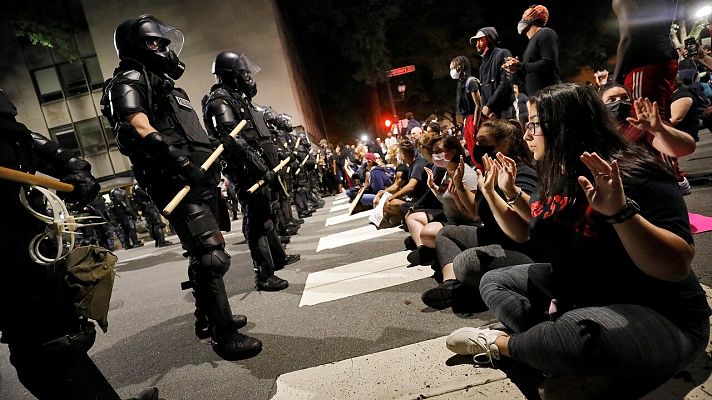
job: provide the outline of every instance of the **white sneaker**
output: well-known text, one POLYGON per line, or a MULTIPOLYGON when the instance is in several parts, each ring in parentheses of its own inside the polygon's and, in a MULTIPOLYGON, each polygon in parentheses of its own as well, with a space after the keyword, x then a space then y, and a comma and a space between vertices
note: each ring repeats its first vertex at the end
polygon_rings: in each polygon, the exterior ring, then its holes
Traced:
POLYGON ((449 350, 457 354, 464 355, 473 355, 473 361, 478 364, 492 364, 492 359, 500 359, 499 351, 494 341, 500 336, 507 336, 506 332, 487 328, 462 327, 449 335, 446 341, 446 345, 449 350))

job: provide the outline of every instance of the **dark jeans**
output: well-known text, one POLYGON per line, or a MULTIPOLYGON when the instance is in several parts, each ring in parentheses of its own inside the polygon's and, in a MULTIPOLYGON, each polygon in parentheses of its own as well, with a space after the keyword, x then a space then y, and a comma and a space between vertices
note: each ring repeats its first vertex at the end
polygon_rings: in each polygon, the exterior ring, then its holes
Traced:
POLYGON ((612 304, 603 306, 578 308, 565 312, 553 321, 548 319, 549 300, 536 282, 546 281, 546 276, 551 274, 551 266, 547 264, 526 264, 490 271, 483 276, 480 286, 480 291, 484 301, 502 323, 515 332, 509 341, 509 351, 512 359, 522 362, 545 373, 560 376, 599 376, 624 380, 639 396, 665 381, 705 349, 709 338, 709 321, 705 318, 698 321, 690 321, 690 325, 698 328, 682 328, 652 309, 634 304, 612 304))

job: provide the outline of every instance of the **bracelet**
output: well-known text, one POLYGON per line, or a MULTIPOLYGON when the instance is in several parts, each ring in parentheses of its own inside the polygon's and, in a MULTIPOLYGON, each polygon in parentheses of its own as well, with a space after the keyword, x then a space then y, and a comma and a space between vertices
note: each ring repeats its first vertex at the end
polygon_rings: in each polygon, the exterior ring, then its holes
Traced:
POLYGON ((624 222, 630 219, 636 215, 640 212, 640 207, 635 201, 631 199, 626 197, 626 203, 623 209, 617 213, 611 216, 607 216, 604 221, 611 224, 616 224, 624 222))
POLYGON ((514 197, 505 199, 507 204, 510 206, 514 204, 521 196, 522 198, 523 192, 521 188, 520 188, 514 197))

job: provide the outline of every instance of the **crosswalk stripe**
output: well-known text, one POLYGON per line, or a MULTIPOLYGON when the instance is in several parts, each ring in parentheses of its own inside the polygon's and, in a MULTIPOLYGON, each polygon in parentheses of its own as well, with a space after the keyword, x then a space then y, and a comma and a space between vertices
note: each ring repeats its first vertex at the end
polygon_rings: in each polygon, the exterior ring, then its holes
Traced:
POLYGON ((327 218, 326 223, 325 221, 325 226, 330 226, 339 224, 363 218, 369 217, 371 213, 371 210, 367 210, 362 212, 351 215, 347 214, 327 218))
POLYGON ((346 203, 347 204, 341 204, 333 206, 331 208, 329 211, 330 213, 338 211, 348 210, 350 208, 350 204, 346 203))
POLYGON ((331 249, 363 241, 372 239, 401 231, 401 229, 397 227, 377 230, 375 226, 369 224, 369 225, 354 229, 322 237, 319 241, 317 247, 316 252, 328 249, 331 249))
POLYGON ((332 204, 336 205, 337 204, 341 204, 347 202, 349 202, 349 199, 347 198, 341 198, 343 199, 334 200, 332 204))
POLYGON ((447 398, 479 398, 478 394, 491 394, 481 398, 500 399, 523 399, 527 398, 507 379, 506 374, 500 370, 492 368, 473 368, 472 363, 458 363, 451 365, 445 362, 454 355, 446 349, 445 336, 413 344, 280 375, 276 381, 276 392, 272 400, 336 399, 340 400, 363 399, 416 399, 452 395, 447 398))
POLYGON ((349 297, 429 277, 432 275, 432 268, 425 266, 406 268, 409 263, 406 258, 409 250, 391 254, 309 274, 307 278, 299 306, 312 305, 349 297))

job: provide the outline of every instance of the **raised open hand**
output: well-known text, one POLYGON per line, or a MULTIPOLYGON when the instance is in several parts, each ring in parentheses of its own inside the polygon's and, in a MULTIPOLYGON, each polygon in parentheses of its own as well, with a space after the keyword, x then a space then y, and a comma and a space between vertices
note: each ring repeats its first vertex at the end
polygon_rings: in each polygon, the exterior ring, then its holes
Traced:
POLYGON ((506 194, 511 194, 516 192, 516 177, 517 171, 516 162, 512 159, 503 155, 501 152, 497 152, 495 162, 498 168, 497 183, 500 189, 506 194))
POLYGON ((622 210, 626 205, 626 201, 617 161, 613 160, 610 164, 601 158, 595 153, 584 152, 580 157, 581 161, 588 167, 594 177, 594 183, 584 176, 579 176, 578 181, 583 189, 590 204, 594 210, 606 216, 611 216, 616 214, 622 210))
POLYGON ((662 126, 662 122, 657 105, 657 102, 652 102, 647 98, 642 98, 634 101, 633 105, 635 110, 635 117, 628 117, 626 120, 639 129, 654 132, 658 131, 662 126))

